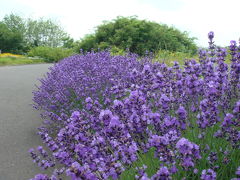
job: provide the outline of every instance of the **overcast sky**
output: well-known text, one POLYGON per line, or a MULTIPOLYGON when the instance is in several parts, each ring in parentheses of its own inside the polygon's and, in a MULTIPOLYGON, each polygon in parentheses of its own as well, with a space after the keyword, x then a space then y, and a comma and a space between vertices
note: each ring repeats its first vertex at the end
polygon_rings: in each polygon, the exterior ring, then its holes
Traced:
POLYGON ((137 15, 139 19, 144 19, 173 26, 183 31, 189 32, 190 36, 198 38, 195 42, 201 46, 207 46, 207 33, 210 31, 214 31, 216 36, 215 40, 216 44, 224 46, 229 44, 230 40, 238 40, 240 36, 240 0, 159 0, 0 0, 0 21, 6 14, 15 13, 24 17, 38 18, 41 17, 52 18, 60 22, 64 29, 76 40, 81 38, 85 35, 94 32, 94 28, 105 20, 110 20, 114 19, 118 16, 130 16, 137 15))

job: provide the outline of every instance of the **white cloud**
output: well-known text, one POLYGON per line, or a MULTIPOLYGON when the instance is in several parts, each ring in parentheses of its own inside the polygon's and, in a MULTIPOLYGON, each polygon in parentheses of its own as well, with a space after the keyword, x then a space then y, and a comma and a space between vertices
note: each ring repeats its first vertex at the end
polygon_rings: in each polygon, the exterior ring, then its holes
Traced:
POLYGON ((179 12, 181 19, 179 17, 178 23, 176 20, 176 24, 182 24, 185 28, 192 32, 191 33, 199 38, 199 43, 202 44, 207 45, 206 41, 208 40, 206 35, 210 30, 214 31, 216 36, 215 40, 217 44, 224 45, 228 45, 229 41, 233 39, 238 39, 240 36, 240 21, 237 20, 239 15, 238 10, 240 6, 240 1, 236 0, 221 1, 215 0, 203 0, 199 1, 187 0, 182 0, 185 4, 184 8, 179 12))

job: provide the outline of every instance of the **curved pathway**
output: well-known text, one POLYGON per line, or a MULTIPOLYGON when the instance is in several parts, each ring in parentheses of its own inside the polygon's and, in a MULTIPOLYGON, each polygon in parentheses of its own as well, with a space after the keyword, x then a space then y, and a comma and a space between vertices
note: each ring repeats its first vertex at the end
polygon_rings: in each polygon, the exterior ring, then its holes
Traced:
POLYGON ((42 77, 48 70, 48 68, 53 64, 40 64, 36 65, 30 65, 16 66, 0 67, 0 180, 26 180, 34 177, 36 173, 45 173, 39 169, 32 161, 29 155, 28 150, 32 147, 36 147, 41 144, 42 144, 40 138, 36 133, 36 129, 41 123, 39 112, 33 110, 30 104, 32 103, 32 92, 35 87, 33 86, 38 83, 37 79, 42 77))

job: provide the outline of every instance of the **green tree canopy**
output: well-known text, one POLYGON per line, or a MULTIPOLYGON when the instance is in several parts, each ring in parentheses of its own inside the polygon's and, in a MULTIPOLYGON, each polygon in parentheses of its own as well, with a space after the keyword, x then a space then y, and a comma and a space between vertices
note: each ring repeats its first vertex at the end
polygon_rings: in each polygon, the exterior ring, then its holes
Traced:
POLYGON ((19 32, 15 32, 11 30, 4 24, 0 22, 0 50, 3 52, 20 52, 22 48, 22 37, 20 33, 19 32))
POLYGON ((17 32, 23 36, 24 36, 27 27, 26 26, 26 20, 23 18, 19 16, 14 14, 12 14, 4 16, 2 23, 6 25, 11 31, 16 32, 17 32))
POLYGON ((62 29, 60 25, 49 19, 47 20, 43 20, 45 19, 41 18, 37 20, 28 19, 26 24, 27 28, 25 37, 27 42, 32 46, 41 46, 58 47, 63 45, 63 40, 66 36, 67 38, 67 33, 62 29))
POLYGON ((144 20, 139 20, 135 17, 116 17, 118 18, 110 22, 105 22, 97 27, 95 33, 85 36, 81 41, 79 45, 79 49, 83 49, 85 51, 90 51, 91 49, 98 50, 96 49, 116 48, 125 50, 127 49, 131 52, 136 53, 140 55, 145 55, 146 51, 150 51, 154 53, 160 50, 165 49, 171 51, 188 52, 195 53, 197 49, 194 39, 189 37, 187 32, 182 32, 177 29, 173 27, 169 27, 164 24, 160 24, 144 20))
MULTIPOLYGON (((36 20, 30 18, 26 19, 23 18, 18 15, 14 14, 9 14, 11 15, 6 15, 1 22, 8 29, 13 33, 16 33, 16 35, 21 37, 22 41, 21 43, 22 45, 22 52, 26 52, 27 51, 32 47, 43 46, 56 47, 63 46, 66 40, 65 40, 68 36, 67 34, 59 24, 50 19, 45 19, 41 18, 36 20)), ((1 41, 1 46, 5 46, 4 45, 1 41)))

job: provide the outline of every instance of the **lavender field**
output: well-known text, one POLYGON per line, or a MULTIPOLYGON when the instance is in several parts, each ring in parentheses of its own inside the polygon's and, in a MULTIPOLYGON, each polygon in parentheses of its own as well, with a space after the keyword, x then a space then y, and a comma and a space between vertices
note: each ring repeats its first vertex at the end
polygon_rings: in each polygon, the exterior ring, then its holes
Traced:
POLYGON ((182 179, 190 180, 194 179, 211 180, 240 180, 240 174, 240 45, 235 41, 231 41, 227 48, 220 48, 213 43, 214 33, 210 31, 208 35, 209 41, 209 49, 199 49, 199 60, 190 59, 185 61, 184 65, 180 66, 178 62, 171 66, 153 61, 150 56, 140 58, 135 54, 128 54, 121 56, 112 56, 109 51, 91 52, 72 56, 62 60, 50 68, 50 72, 41 80, 37 90, 33 92, 34 108, 41 110, 44 121, 38 133, 48 149, 41 146, 31 148, 29 152, 35 163, 42 169, 51 169, 52 174, 38 174, 31 180, 58 180, 68 178, 74 180, 102 180, 106 179, 137 180, 159 180, 182 179), (230 56, 231 63, 225 63, 226 56, 230 56))

